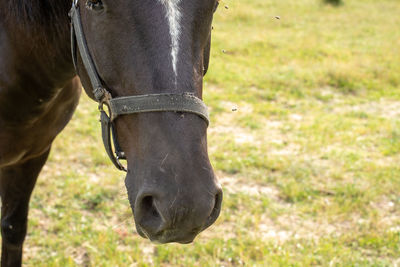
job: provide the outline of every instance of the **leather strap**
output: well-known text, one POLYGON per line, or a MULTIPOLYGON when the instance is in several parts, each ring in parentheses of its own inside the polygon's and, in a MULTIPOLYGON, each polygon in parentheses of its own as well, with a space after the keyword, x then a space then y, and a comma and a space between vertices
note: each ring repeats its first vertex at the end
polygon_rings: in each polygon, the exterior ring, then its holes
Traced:
POLYGON ((83 29, 81 21, 80 13, 78 5, 73 4, 70 12, 71 20, 71 30, 73 33, 74 37, 71 41, 73 42, 72 49, 74 61, 76 66, 76 44, 77 46, 84 66, 90 79, 94 95, 97 101, 101 102, 104 96, 104 91, 106 91, 103 85, 99 76, 92 58, 89 51, 86 40, 84 36, 83 29))
MULTIPOLYGON (((123 165, 119 162, 118 158, 115 157, 113 153, 110 135, 111 135, 110 130, 112 129, 111 126, 111 121, 110 119, 105 112, 106 111, 102 111, 100 112, 102 135, 103 143, 106 151, 110 159, 117 169, 124 171, 127 171, 123 165)), ((115 150, 116 150, 116 146, 114 145, 115 146, 115 150)))
POLYGON ((121 115, 148 112, 166 112, 170 111, 175 112, 182 112, 193 113, 204 119, 208 126, 209 122, 209 117, 206 105, 198 98, 191 94, 186 93, 182 94, 156 94, 122 97, 114 98, 110 100, 111 120, 114 120, 117 116, 121 115))

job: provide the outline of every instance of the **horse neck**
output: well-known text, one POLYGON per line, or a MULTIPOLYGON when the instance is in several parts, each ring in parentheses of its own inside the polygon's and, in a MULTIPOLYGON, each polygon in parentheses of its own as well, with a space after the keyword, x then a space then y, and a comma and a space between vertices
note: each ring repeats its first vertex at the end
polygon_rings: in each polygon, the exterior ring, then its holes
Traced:
POLYGON ((0 3, 0 16, 3 16, 4 20, 5 29, 8 33, 11 44, 15 49, 15 56, 22 61, 28 63, 23 67, 28 68, 23 72, 28 72, 37 73, 41 80, 44 86, 57 87, 64 83, 75 75, 71 58, 70 45, 70 39, 68 11, 71 5, 71 0, 5 0, 0 3))

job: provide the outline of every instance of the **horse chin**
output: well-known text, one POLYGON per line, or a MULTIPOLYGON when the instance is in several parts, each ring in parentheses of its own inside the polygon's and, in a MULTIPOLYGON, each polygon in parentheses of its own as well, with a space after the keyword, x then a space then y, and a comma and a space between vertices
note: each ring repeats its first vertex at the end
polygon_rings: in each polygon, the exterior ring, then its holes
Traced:
POLYGON ((175 230, 171 230, 163 231, 153 236, 148 235, 144 229, 142 229, 139 225, 135 225, 138 233, 142 238, 149 239, 152 243, 157 244, 175 243, 184 244, 189 244, 193 242, 195 238, 198 234, 198 232, 193 232, 188 235, 183 233, 182 232, 182 231, 175 230))
POLYGON ((149 235, 140 225, 136 225, 136 229, 139 235, 145 239, 149 239, 152 243, 157 244, 175 243, 184 244, 189 244, 193 242, 196 237, 201 231, 193 231, 189 233, 185 233, 184 231, 180 230, 168 230, 162 231, 152 236, 149 235))

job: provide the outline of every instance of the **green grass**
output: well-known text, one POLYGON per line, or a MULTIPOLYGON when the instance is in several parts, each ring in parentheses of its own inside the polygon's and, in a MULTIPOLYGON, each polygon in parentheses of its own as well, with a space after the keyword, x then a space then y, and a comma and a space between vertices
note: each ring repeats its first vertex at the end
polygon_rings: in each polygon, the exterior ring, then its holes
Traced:
POLYGON ((204 97, 212 112, 209 133, 210 157, 225 191, 222 213, 216 224, 201 234, 192 245, 154 245, 136 235, 123 181, 123 174, 114 170, 102 149, 96 104, 83 97, 73 120, 55 142, 50 159, 42 173, 31 201, 30 226, 25 248, 24 261, 26 266, 307 266, 395 266, 400 264, 400 4, 398 0, 346 0, 339 6, 324 4, 322 0, 227 0, 222 2, 214 20, 213 43, 210 69, 206 78, 204 97))

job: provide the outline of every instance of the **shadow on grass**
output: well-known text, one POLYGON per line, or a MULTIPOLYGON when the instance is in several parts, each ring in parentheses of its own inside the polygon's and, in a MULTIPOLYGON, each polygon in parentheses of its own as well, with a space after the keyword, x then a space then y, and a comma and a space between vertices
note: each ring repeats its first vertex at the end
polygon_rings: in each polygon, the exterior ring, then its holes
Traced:
POLYGON ((324 0, 322 1, 326 4, 329 4, 335 6, 339 6, 343 4, 343 0, 324 0))

